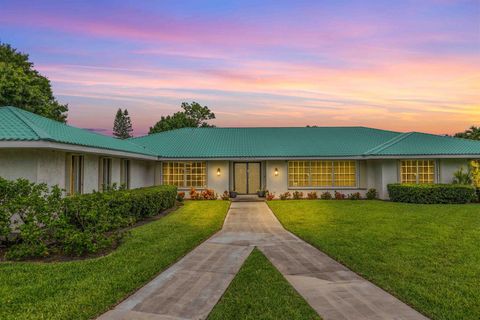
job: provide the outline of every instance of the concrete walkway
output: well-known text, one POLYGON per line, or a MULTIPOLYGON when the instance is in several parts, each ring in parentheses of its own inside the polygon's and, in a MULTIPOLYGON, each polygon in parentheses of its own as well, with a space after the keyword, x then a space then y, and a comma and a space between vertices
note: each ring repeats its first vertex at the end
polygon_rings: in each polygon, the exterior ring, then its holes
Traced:
POLYGON ((237 202, 232 204, 226 219, 223 229, 112 310, 98 318, 104 320, 111 319, 166 320, 205 319, 223 294, 243 263, 256 245, 292 285, 320 315, 324 319, 428 319, 378 287, 367 281, 284 229, 264 202, 237 202))

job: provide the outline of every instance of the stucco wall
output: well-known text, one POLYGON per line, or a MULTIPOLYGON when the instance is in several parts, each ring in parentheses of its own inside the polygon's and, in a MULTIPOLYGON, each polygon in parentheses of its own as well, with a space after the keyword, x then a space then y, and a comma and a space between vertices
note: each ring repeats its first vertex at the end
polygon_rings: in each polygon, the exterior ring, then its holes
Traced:
POLYGON ((15 180, 19 178, 24 178, 36 183, 46 183, 51 186, 56 185, 64 189, 65 185, 65 153, 60 151, 48 150, 14 149, 8 149, 6 150, 0 150, 0 177, 10 180, 15 180))
POLYGON ((152 161, 131 160, 130 165, 130 188, 137 188, 149 186, 153 186, 155 183, 155 168, 156 162, 152 161))
POLYGON ((464 159, 442 159, 437 162, 438 164, 439 162, 439 182, 442 183, 452 183, 453 179, 453 176, 456 171, 463 167, 465 172, 465 170, 467 170, 469 165, 468 160, 464 159))
POLYGON ((207 184, 209 189, 213 189, 220 197, 224 191, 229 191, 229 179, 230 175, 229 168, 229 161, 207 161, 207 184), (220 169, 220 176, 217 175, 217 169, 220 169))

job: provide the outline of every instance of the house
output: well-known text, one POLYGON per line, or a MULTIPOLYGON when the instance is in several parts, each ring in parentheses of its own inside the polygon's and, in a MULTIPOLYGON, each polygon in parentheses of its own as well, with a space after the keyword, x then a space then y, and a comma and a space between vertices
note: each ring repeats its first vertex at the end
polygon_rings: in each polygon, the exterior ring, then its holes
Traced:
POLYGON ((388 199, 387 183, 451 183, 454 172, 468 165, 468 161, 480 158, 480 142, 416 132, 403 133, 362 127, 204 128, 186 128, 125 140, 120 140, 63 124, 14 107, 1 107, 0 112, 0 177, 8 179, 26 178, 35 182, 44 182, 50 185, 58 185, 70 194, 92 192, 114 183, 132 188, 162 184, 173 184, 184 190, 209 188, 220 194, 227 190, 233 190, 241 194, 255 193, 260 189, 266 189, 277 194, 297 190, 307 192, 339 191, 345 193, 359 192, 363 194, 370 188, 376 188, 381 199, 388 199))

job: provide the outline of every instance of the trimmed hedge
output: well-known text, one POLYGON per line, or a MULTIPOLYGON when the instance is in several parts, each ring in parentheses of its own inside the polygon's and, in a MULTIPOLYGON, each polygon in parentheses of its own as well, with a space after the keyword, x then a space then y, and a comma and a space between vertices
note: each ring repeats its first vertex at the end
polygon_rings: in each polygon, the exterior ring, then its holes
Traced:
POLYGON ((469 185, 445 184, 389 184, 387 187, 389 193, 390 199, 395 202, 417 203, 424 204, 457 204, 468 203, 475 200, 476 196, 474 187, 469 185))
POLYGON ((15 181, 10 181, 0 178, 0 245, 7 247, 5 258, 10 259, 19 259, 50 256, 54 254, 71 255, 75 256, 98 252, 113 246, 120 241, 124 233, 121 229, 147 217, 155 215, 175 205, 177 190, 175 186, 160 186, 128 190, 111 190, 107 192, 79 195, 68 197, 62 197, 62 191, 57 187, 50 188, 45 184, 36 184, 23 179, 15 181))

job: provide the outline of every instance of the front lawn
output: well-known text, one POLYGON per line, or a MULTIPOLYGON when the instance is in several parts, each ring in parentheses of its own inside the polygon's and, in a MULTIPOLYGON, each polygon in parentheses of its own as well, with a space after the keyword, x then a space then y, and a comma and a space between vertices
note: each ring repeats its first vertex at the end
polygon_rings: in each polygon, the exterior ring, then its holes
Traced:
POLYGON ((203 201, 195 202, 187 201, 183 207, 161 219, 134 229, 119 248, 107 256, 88 260, 57 263, 34 263, 28 262, 18 263, 4 262, 0 263, 0 319, 89 319, 105 311, 150 280, 157 274, 169 266, 222 227, 230 203, 225 201, 203 201))
POLYGON ((462 205, 427 205, 409 204, 375 201, 301 201, 272 201, 267 203, 285 227, 305 240, 378 285, 433 319, 480 319, 480 204, 462 205))
POLYGON ((237 319, 241 319, 245 320, 250 319, 274 320, 278 319, 295 320, 321 319, 317 314, 307 303, 293 288, 282 275, 267 259, 261 252, 255 249, 246 261, 222 298, 209 315, 208 320, 237 319))

